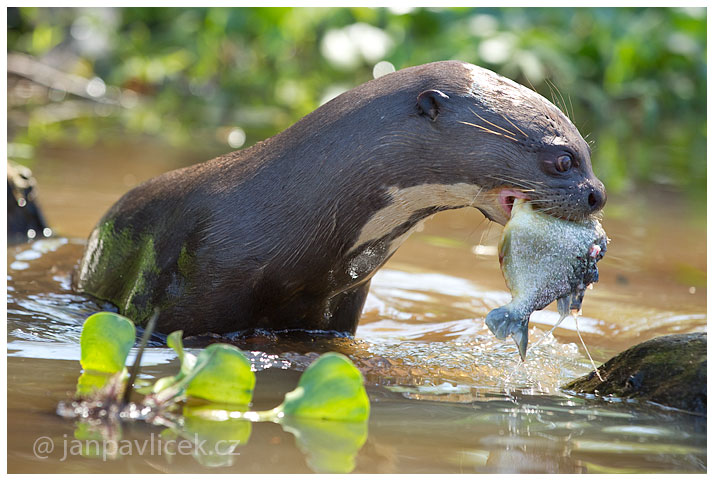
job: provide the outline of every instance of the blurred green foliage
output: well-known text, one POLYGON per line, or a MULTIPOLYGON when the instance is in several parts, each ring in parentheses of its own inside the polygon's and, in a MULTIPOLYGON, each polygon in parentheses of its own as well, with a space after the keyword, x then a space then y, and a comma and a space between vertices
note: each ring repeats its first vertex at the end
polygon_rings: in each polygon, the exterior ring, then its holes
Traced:
POLYGON ((646 183, 670 184, 704 199, 706 188, 706 16, 705 8, 562 8, 556 9, 486 8, 418 9, 358 8, 127 8, 123 9, 23 8, 8 10, 8 114, 11 156, 43 143, 63 139, 90 145, 99 140, 126 138, 129 133, 162 138, 177 146, 211 145, 217 152, 247 145, 283 129, 336 94, 372 78, 373 65, 384 59, 399 68, 438 60, 458 59, 484 66, 536 89, 563 109, 593 145, 595 170, 611 191, 629 190, 646 183), (57 70, 43 81, 32 66, 17 73, 15 53, 57 70))

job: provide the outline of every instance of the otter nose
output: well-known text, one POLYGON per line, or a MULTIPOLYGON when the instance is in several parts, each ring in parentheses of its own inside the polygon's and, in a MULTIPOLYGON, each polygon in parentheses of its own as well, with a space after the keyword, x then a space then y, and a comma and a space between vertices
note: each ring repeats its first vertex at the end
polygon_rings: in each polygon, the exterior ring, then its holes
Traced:
POLYGON ((591 213, 599 212, 604 206, 606 202, 607 198, 604 186, 600 181, 598 184, 592 187, 590 192, 588 193, 587 202, 591 213))

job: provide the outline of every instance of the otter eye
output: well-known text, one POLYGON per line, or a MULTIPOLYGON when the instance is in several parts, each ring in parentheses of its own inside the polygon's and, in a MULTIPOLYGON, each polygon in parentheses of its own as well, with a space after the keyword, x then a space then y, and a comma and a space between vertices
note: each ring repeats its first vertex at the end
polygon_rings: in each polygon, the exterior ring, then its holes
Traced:
POLYGON ((554 165, 557 171, 562 173, 567 171, 571 168, 572 164, 572 159, 571 155, 567 154, 563 154, 558 156, 554 165))

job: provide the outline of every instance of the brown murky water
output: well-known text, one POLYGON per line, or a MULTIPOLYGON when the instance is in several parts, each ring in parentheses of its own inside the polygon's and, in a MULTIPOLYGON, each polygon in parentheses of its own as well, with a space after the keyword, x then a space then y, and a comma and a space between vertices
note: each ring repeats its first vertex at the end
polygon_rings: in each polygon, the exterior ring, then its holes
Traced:
MULTIPOLYGON (((242 440, 223 453, 204 452, 200 438, 190 439, 181 451, 167 445, 172 436, 158 426, 126 425, 113 437, 121 449, 79 450, 80 427, 55 415, 56 403, 71 396, 80 372, 78 340, 83 320, 99 307, 69 290, 69 273, 80 256, 86 236, 104 211, 131 186, 163 171, 201 158, 180 157, 164 148, 143 145, 90 150, 54 148, 43 151, 34 166, 42 207, 53 228, 61 237, 8 248, 8 471, 13 472, 291 472, 336 471, 399 473, 436 472, 555 472, 563 473, 700 472, 706 471, 706 421, 700 418, 648 405, 577 398, 560 393, 557 386, 591 369, 578 340, 573 320, 566 320, 547 341, 529 351, 528 361, 515 372, 518 356, 512 342, 497 341, 483 324, 485 313, 510 299, 497 264, 496 247, 501 228, 484 220, 480 213, 465 210, 442 213, 424 224, 375 277, 356 338, 274 344, 259 340, 244 345, 258 375, 254 408, 269 409, 281 402, 284 393, 294 388, 300 373, 319 352, 334 350, 348 354, 365 374, 372 407, 364 446, 348 430, 258 423, 233 426, 242 440)), ((606 258, 600 263, 601 281, 586 297, 579 326, 593 356, 600 362, 634 344, 664 334, 706 330, 706 239, 704 214, 693 213, 679 198, 658 191, 637 197, 610 198, 603 223, 612 240, 606 258)), ((145 357, 143 375, 147 379, 173 374, 178 368, 173 350, 153 346, 145 357)), ((550 309, 532 315, 532 342, 557 321, 556 311, 550 309)), ((219 433, 198 429, 202 436, 215 440, 219 433)))

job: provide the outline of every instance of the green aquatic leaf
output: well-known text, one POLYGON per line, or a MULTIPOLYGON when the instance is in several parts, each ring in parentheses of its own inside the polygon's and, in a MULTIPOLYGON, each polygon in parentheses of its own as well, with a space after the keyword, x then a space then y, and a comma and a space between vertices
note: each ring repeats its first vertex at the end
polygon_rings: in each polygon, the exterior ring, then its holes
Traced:
MULTIPOLYGON (((251 369, 251 363, 241 352, 237 347, 226 344, 213 344, 201 351, 197 358, 194 369, 201 365, 200 370, 187 385, 186 395, 214 402, 246 405, 250 404, 256 380, 255 375, 251 369)), ((186 376, 194 374, 190 373, 186 376)))
POLYGON ((124 369, 128 354, 135 341, 136 332, 133 322, 127 318, 118 314, 109 312, 100 312, 90 316, 84 323, 80 339, 81 351, 81 357, 80 361, 83 369, 93 371, 113 373, 118 372, 124 369))
POLYGON ((307 463, 312 470, 319 473, 351 473, 355 467, 355 457, 367 438, 368 427, 366 421, 350 422, 303 418, 284 417, 280 421, 282 428, 295 436, 297 445, 307 458, 307 463))
POLYGON ((179 330, 171 333, 167 338, 167 345, 176 352, 181 364, 180 372, 176 377, 179 379, 189 374, 196 366, 197 356, 184 351, 182 339, 183 331, 179 330))
POLYGON ((169 376, 158 379, 152 387, 147 392, 139 391, 140 392, 147 394, 153 393, 157 393, 165 390, 169 388, 174 385, 177 381, 177 376, 169 376))
POLYGON ((285 395, 285 401, 274 411, 281 412, 286 416, 342 421, 363 421, 369 418, 370 403, 364 387, 362 374, 346 356, 338 353, 330 352, 322 355, 308 367, 299 380, 298 387, 285 395))
POLYGON ((196 356, 190 353, 184 351, 182 339, 183 331, 178 330, 171 333, 167 338, 167 345, 175 351, 180 362, 180 371, 177 375, 165 377, 158 379, 150 391, 154 393, 157 393, 173 386, 190 374, 196 366, 196 356))
MULTIPOLYGON (((78 377, 76 394, 79 396, 88 396, 95 392, 104 388, 112 379, 116 374, 104 372, 89 371, 85 371, 78 377)), ((123 370, 124 374, 126 374, 127 370, 123 370)), ((125 375, 121 377, 124 379, 125 375)))
POLYGON ((92 399, 96 400, 101 398, 110 399, 118 399, 124 392, 129 375, 128 370, 125 368, 116 373, 111 373, 92 371, 84 371, 77 380, 76 396, 79 398, 92 399))
POLYGON ((179 359, 182 364, 183 364, 185 356, 185 352, 183 348, 183 344, 182 340, 183 332, 182 330, 178 330, 172 332, 167 338, 167 345, 176 352, 179 359))

